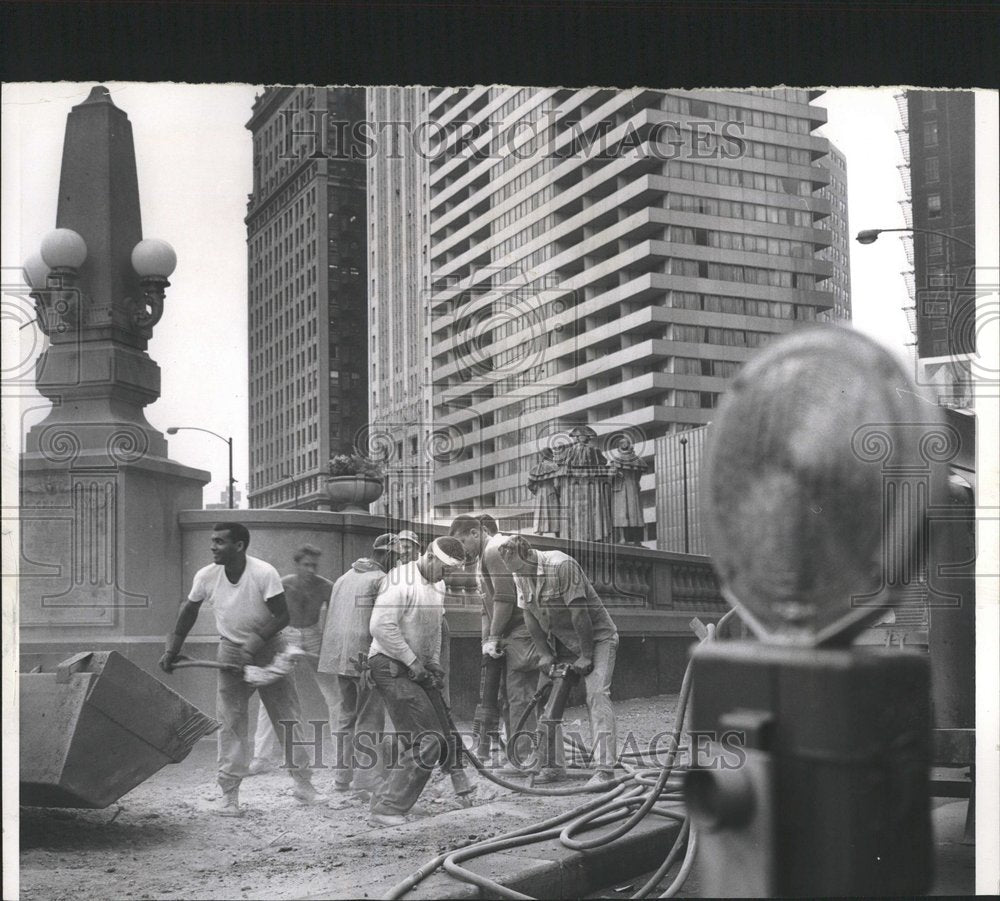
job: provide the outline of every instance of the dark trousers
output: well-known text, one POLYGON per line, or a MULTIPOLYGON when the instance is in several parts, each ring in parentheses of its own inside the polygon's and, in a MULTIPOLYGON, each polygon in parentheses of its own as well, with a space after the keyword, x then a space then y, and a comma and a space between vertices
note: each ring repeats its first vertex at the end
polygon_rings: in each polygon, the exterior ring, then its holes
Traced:
POLYGON ((378 653, 369 660, 371 674, 397 732, 400 749, 399 759, 372 799, 372 811, 378 813, 403 814, 410 810, 419 797, 430 776, 434 766, 442 761, 445 748, 445 737, 431 703, 422 687, 408 677, 407 668, 397 661, 378 653))

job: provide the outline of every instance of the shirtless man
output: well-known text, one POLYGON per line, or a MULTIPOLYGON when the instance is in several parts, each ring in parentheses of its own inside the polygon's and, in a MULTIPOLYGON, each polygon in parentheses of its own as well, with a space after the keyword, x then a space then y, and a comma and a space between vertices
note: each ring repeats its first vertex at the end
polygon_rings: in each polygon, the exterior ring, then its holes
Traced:
MULTIPOLYGON (((334 689, 327 681, 315 678, 323 633, 323 623, 332 585, 330 581, 317 574, 321 550, 307 543, 299 548, 294 555, 296 572, 281 579, 289 614, 289 625, 281 632, 287 643, 299 647, 313 656, 302 658, 303 665, 297 669, 299 676, 306 674, 317 684, 330 710, 334 689)), ((284 756, 282 742, 270 719, 262 709, 258 716, 253 759, 249 768, 249 776, 268 772, 282 765, 284 756)))

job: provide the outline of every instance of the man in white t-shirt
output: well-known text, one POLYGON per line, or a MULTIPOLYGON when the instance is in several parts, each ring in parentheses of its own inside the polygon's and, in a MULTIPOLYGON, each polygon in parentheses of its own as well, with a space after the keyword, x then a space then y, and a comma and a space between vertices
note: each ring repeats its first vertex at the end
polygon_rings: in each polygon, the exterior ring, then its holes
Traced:
MULTIPOLYGON (((242 816, 238 798, 239 785, 248 772, 250 745, 248 738, 248 700, 255 689, 260 691, 261 702, 272 722, 297 723, 301 721, 299 699, 290 676, 257 688, 244 681, 242 669, 248 665, 266 666, 286 645, 279 633, 290 621, 281 580, 273 566, 246 553, 251 534, 242 523, 225 522, 214 525, 210 540, 213 563, 197 571, 187 600, 181 606, 173 634, 168 636, 160 667, 169 674, 205 600, 213 605, 220 640, 217 661, 237 666, 236 670, 219 670, 216 716, 221 724, 218 742, 218 782, 224 794, 215 811, 224 816, 242 816)), ((295 783, 294 797, 302 803, 314 803, 318 798, 311 781, 308 759, 302 747, 296 747, 293 764, 288 768, 295 783)))

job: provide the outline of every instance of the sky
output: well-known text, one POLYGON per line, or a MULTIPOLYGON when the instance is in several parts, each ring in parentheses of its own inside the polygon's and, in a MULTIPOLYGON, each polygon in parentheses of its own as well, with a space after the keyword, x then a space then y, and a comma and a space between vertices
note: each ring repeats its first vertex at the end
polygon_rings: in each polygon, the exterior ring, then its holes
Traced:
MULTIPOLYGON (((150 423, 164 432, 168 426, 198 426, 234 438, 234 475, 245 498, 248 471, 247 352, 246 200, 251 188, 251 139, 245 127, 258 86, 124 83, 106 82, 115 103, 129 115, 135 142, 144 238, 160 237, 174 246, 179 261, 166 296, 164 316, 155 329, 148 353, 161 366, 162 396, 146 410, 150 423)), ((68 111, 86 98, 94 83, 6 84, 2 89, 2 261, 4 285, 4 373, 21 363, 36 342, 30 327, 20 332, 20 347, 10 338, 24 302, 11 287, 21 285, 20 266, 55 224, 63 135, 68 111)), ((828 110, 828 121, 819 132, 832 140, 847 157, 849 223, 852 234, 863 228, 904 226, 899 204, 904 192, 896 166, 903 160, 895 131, 900 126, 892 89, 831 89, 817 103, 828 110)), ((850 242, 854 325, 906 359, 911 338, 902 310, 909 301, 900 273, 908 266, 898 237, 886 236, 871 246, 850 242)), ((205 501, 217 501, 226 481, 226 447, 220 440, 196 431, 168 437, 171 458, 212 473, 205 501)), ((28 426, 44 417, 47 401, 24 399, 20 419, 4 420, 4 462, 15 458, 28 426)))

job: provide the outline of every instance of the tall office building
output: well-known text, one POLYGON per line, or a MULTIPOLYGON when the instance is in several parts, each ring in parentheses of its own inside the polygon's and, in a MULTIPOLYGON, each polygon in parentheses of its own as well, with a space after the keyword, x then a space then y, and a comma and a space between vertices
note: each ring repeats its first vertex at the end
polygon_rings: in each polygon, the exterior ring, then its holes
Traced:
MULTIPOLYGON (((493 510, 510 524, 530 526, 531 497, 525 482, 542 446, 562 443, 573 424, 587 422, 604 442, 612 432, 634 436, 639 453, 654 467, 653 438, 708 423, 726 383, 756 348, 835 307, 833 292, 824 289, 836 266, 818 255, 833 243, 829 222, 832 202, 819 194, 831 181, 828 140, 811 134, 827 117, 808 91, 788 89, 723 92, 572 90, 491 87, 431 91, 426 114, 442 145, 429 164, 431 335, 434 429, 450 436, 450 456, 435 467, 433 503, 440 519, 471 509, 493 510)), ((655 541, 654 474, 649 471, 641 483, 648 541, 655 541)))
POLYGON ((386 491, 372 508, 391 520, 431 520, 431 491, 436 440, 432 437, 430 376, 427 154, 420 151, 418 126, 425 114, 428 92, 422 88, 377 87, 367 89, 367 119, 377 152, 371 153, 367 165, 368 191, 369 290, 368 337, 371 427, 369 445, 386 461, 386 491))
POLYGON ((913 228, 942 232, 960 240, 952 240, 940 234, 914 234, 913 242, 917 352, 920 359, 975 353, 975 296, 974 273, 975 211, 975 133, 974 94, 970 91, 906 91, 906 121, 913 228))
POLYGON ((826 223, 831 235, 831 245, 818 251, 818 256, 833 263, 833 271, 830 278, 820 283, 821 288, 833 294, 834 303, 832 309, 820 313, 818 319, 834 322, 850 322, 852 318, 849 253, 851 237, 847 207, 848 195, 847 167, 845 156, 831 142, 829 155, 820 159, 820 163, 827 168, 830 174, 830 183, 819 190, 819 195, 830 202, 830 215, 826 223))
POLYGON ((248 249, 250 484, 248 494, 250 507, 295 506, 314 508, 325 500, 324 482, 329 456, 350 448, 366 427, 368 415, 366 340, 366 164, 351 140, 357 133, 353 126, 364 117, 364 89, 267 88, 255 101, 248 127, 253 139, 253 192, 249 195, 246 220, 248 249))

